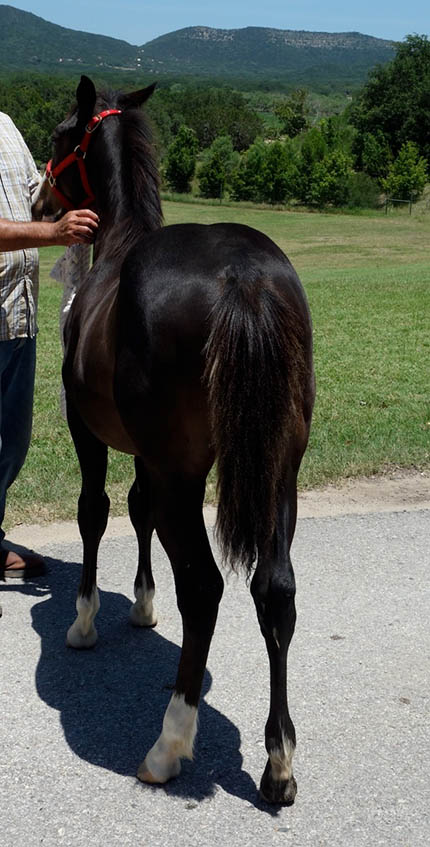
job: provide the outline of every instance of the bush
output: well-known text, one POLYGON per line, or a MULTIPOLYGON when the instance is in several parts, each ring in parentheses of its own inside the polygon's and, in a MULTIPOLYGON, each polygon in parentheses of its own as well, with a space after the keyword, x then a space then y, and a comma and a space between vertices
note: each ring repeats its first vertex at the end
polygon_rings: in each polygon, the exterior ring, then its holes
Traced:
POLYGON ((362 172, 350 172, 348 180, 348 193, 347 204, 349 208, 376 208, 380 203, 380 189, 377 181, 367 174, 362 172))
POLYGON ((412 196, 416 199, 422 194, 427 180, 427 164, 425 159, 419 156, 419 151, 417 145, 410 141, 401 146, 401 148, 397 157, 390 167, 387 178, 383 182, 383 188, 392 198, 407 200, 412 196))

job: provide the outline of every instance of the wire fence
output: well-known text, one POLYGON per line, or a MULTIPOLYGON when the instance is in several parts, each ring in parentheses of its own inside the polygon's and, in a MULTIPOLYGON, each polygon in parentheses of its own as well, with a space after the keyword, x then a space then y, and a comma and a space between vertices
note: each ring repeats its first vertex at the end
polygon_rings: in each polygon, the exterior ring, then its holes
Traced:
POLYGON ((387 197, 385 201, 385 214, 388 214, 389 208, 391 207, 395 208, 395 204, 407 204, 409 207, 409 214, 412 215, 412 206, 415 199, 415 196, 411 194, 408 200, 389 197, 387 197))

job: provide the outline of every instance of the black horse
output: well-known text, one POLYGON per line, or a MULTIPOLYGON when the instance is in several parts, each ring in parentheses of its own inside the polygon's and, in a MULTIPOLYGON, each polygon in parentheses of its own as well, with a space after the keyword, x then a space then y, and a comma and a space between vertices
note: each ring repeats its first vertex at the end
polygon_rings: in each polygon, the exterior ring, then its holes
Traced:
POLYGON ((97 550, 108 520, 109 500, 104 490, 108 446, 135 456, 136 477, 129 494, 129 509, 140 547, 131 620, 139 627, 156 624, 150 554, 151 537, 155 528, 172 565, 183 626, 183 642, 175 689, 165 715, 161 734, 137 772, 141 781, 163 783, 180 772, 180 757, 192 757, 201 684, 224 584, 211 551, 202 515, 206 476, 216 459, 218 474, 218 538, 225 562, 252 577, 251 590, 270 661, 270 710, 266 727, 267 764, 261 782, 261 794, 270 802, 291 804, 297 790, 291 766, 296 734, 288 711, 286 687, 287 652, 295 624, 295 581, 289 554, 296 523, 296 478, 308 439, 314 396, 311 323, 304 291, 289 260, 267 236, 246 226, 231 224, 162 226, 158 178, 146 119, 138 108, 152 94, 153 86, 138 92, 97 94, 92 81, 82 76, 74 110, 54 131, 54 156, 46 169, 51 187, 63 209, 92 204, 100 218, 93 266, 74 300, 66 326, 63 377, 66 389, 68 420, 83 475, 77 516, 83 541, 83 572, 77 600, 77 619, 68 632, 68 645, 79 648, 92 647, 97 637, 93 621, 99 606, 96 578, 97 550))

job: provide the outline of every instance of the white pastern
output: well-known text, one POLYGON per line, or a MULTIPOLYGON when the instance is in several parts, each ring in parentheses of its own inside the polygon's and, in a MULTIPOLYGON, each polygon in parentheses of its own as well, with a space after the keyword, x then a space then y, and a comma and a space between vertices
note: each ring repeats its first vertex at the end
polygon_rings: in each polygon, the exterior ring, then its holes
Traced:
POLYGON ((79 649, 83 649, 93 647, 97 640, 97 632, 93 622, 96 615, 100 607, 99 593, 95 587, 89 599, 78 595, 76 603, 77 618, 68 631, 66 641, 67 645, 79 649))
POLYGON ((142 587, 135 589, 136 602, 131 606, 130 613, 130 621, 134 626, 145 627, 154 627, 157 623, 157 615, 153 605, 154 589, 147 590, 145 577, 142 578, 142 587))
POLYGON ((284 735, 282 737, 282 745, 278 748, 272 751, 269 755, 272 771, 273 780, 280 781, 289 780, 293 775, 292 761, 295 749, 294 745, 290 739, 284 735))
POLYGON ((193 745, 197 730, 197 708, 186 704, 184 695, 173 694, 164 717, 162 732, 160 736, 145 758, 138 771, 138 777, 142 782, 163 783, 180 773, 180 758, 192 759, 193 753, 193 745))

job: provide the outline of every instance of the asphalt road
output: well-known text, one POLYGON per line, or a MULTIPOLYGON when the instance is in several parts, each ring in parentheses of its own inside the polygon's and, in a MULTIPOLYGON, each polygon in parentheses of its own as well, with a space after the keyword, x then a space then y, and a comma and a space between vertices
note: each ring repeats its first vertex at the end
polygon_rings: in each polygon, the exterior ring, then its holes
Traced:
POLYGON ((102 541, 99 575, 101 606, 97 621, 100 642, 92 652, 75 652, 65 647, 65 633, 74 616, 74 602, 79 577, 80 543, 60 538, 38 546, 49 562, 49 575, 32 583, 1 583, 0 658, 0 783, 1 789, 0 844, 4 847, 100 847, 104 845, 126 847, 284 845, 299 847, 421 847, 430 843, 429 726, 429 540, 430 510, 421 511, 299 519, 293 553, 298 589, 298 621, 289 661, 289 701, 299 740, 294 766, 299 790, 294 808, 271 808, 258 801, 257 787, 265 761, 263 734, 268 705, 268 675, 266 654, 245 580, 229 576, 207 669, 194 764, 185 762, 181 776, 164 788, 145 787, 135 779, 136 769, 157 736, 174 679, 179 652, 180 626, 170 569, 157 541, 154 546, 159 624, 156 630, 143 631, 130 628, 127 617, 132 595, 136 550, 132 533, 102 541))

